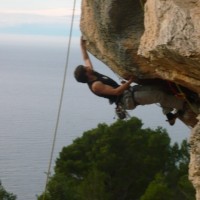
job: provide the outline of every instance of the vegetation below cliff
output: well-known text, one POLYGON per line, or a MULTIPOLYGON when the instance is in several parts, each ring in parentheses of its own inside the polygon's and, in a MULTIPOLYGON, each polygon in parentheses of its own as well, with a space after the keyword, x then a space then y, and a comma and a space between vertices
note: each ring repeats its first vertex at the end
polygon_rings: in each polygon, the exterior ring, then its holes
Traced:
POLYGON ((17 196, 7 191, 6 190, 1 183, 0 181, 0 200, 16 200, 17 197, 15 197, 17 196))
MULTIPOLYGON (((59 157, 56 162, 55 173, 51 178, 47 187, 46 200, 124 200, 131 200, 135 199, 148 200, 170 200, 178 200, 195 199, 195 192, 193 186, 188 180, 189 147, 187 142, 183 141, 181 145, 170 143, 170 139, 166 131, 161 128, 155 130, 142 128, 142 122, 136 118, 131 118, 130 120, 124 121, 118 121, 110 126, 103 124, 99 124, 97 128, 84 133, 82 137, 77 139, 69 147, 64 147, 59 157)), ((37 200, 40 200, 44 197, 41 195, 37 200)))
MULTIPOLYGON (((138 80, 151 80, 158 79, 171 82, 184 87, 198 94, 198 101, 200 101, 200 49, 200 25, 199 21, 200 17, 200 0, 170 0, 166 1, 160 0, 128 0, 120 1, 112 0, 108 1, 102 0, 97 1, 89 0, 82 0, 80 28, 82 34, 87 41, 87 49, 96 57, 104 63, 117 74, 125 79, 131 75, 135 77, 135 83, 138 83, 138 80)), ((189 105, 181 119, 187 126, 193 127, 190 139, 190 156, 189 177, 196 190, 196 199, 200 200, 200 147, 199 143, 200 139, 200 123, 199 106, 193 110, 189 105)))

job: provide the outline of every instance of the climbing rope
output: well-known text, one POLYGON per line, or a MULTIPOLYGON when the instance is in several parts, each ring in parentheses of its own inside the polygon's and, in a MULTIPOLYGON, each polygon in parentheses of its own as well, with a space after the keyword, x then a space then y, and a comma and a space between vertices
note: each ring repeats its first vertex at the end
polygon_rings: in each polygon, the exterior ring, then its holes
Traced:
POLYGON ((169 84, 170 89, 174 95, 175 96, 180 99, 182 99, 187 103, 189 107, 195 114, 199 114, 199 113, 188 99, 187 96, 183 91, 180 86, 176 83, 174 83, 176 87, 175 89, 171 84, 172 83, 168 81, 168 86, 169 84))
POLYGON ((144 12, 144 1, 142 0, 140 0, 141 7, 144 12))
POLYGON ((176 86, 181 95, 181 96, 186 102, 189 106, 192 111, 196 114, 200 114, 199 113, 194 107, 188 99, 185 94, 182 90, 180 86, 176 83, 175 84, 176 86))
POLYGON ((47 174, 46 180, 44 193, 43 196, 43 200, 45 200, 47 191, 47 185, 49 180, 51 168, 52 165, 53 155, 55 147, 56 140, 58 128, 59 123, 60 119, 60 115, 62 106, 63 99, 65 86, 66 80, 67 71, 68 67, 69 59, 70 50, 71 42, 72 33, 74 21, 75 11, 76 4, 76 0, 74 0, 73 6, 73 10, 72 14, 70 30, 69 37, 67 53, 66 62, 65 66, 63 79, 61 92, 59 104, 57 116, 56 123, 54 131, 54 135, 53 139, 51 152, 50 157, 47 174))

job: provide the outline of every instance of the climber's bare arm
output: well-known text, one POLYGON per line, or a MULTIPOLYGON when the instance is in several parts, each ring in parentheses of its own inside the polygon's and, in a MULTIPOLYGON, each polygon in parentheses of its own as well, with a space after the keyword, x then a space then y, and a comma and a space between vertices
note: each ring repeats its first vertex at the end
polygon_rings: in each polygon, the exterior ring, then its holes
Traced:
POLYGON ((123 84, 116 88, 114 88, 110 86, 106 85, 99 81, 94 82, 92 85, 92 89, 96 94, 111 95, 117 95, 117 96, 122 94, 125 90, 129 88, 130 84, 134 81, 131 79, 129 80, 123 84))
POLYGON ((80 44, 82 53, 83 61, 84 59, 85 66, 90 67, 92 70, 93 68, 93 66, 88 54, 86 47, 86 40, 83 39, 83 35, 80 40, 80 44))

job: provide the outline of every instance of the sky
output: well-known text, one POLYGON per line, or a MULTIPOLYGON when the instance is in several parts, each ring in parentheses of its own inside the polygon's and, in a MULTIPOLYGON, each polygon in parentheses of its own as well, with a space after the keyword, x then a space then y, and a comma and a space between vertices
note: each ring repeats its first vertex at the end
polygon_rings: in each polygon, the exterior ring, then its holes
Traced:
POLYGON ((7 45, 12 44, 12 41, 17 42, 21 45, 27 44, 31 42, 37 45, 40 40, 43 46, 44 42, 47 44, 52 43, 58 44, 60 42, 63 46, 63 38, 68 39, 71 24, 73 9, 74 2, 76 3, 75 14, 72 37, 73 45, 79 47, 79 39, 81 34, 79 26, 80 22, 81 6, 81 0, 16 0, 18 1, 10 0, 1 0, 0 15, 0 45, 4 44, 7 45))
MULTIPOLYGON (((58 43, 62 44, 65 48, 65 42, 63 45, 63 39, 68 39, 71 24, 73 9, 74 1, 76 2, 75 16, 73 26, 72 41, 73 39, 73 47, 78 49, 80 55, 79 43, 79 39, 81 34, 79 28, 81 9, 81 0, 0 0, 1 1, 0 12, 0 46, 6 46, 11 45, 13 46, 13 42, 17 42, 21 45, 27 45, 31 42, 37 46, 41 40, 41 45, 44 45, 44 42, 58 45, 58 43)), ((146 109, 147 110, 142 112, 138 111, 134 111, 134 115, 140 118, 147 116, 147 120, 151 123, 153 117, 155 117, 157 126, 157 119, 161 118, 165 124, 164 117, 157 116, 152 116, 152 112, 146 109), (151 120, 148 120, 148 114, 149 116, 151 120), (138 116, 137 113, 141 114, 138 116)), ((174 134, 175 141, 179 141, 179 137, 183 137, 187 136, 188 130, 184 131, 185 130, 178 125, 175 126, 175 131, 172 131, 173 127, 169 127, 174 134)), ((82 107, 83 111, 82 116, 85 114, 84 109, 89 110, 91 106, 96 107, 91 112, 95 111, 98 100, 95 99, 95 104, 87 103, 89 102, 82 103, 82 107)), ((102 115, 97 110, 97 119, 92 119, 90 123, 96 123, 99 117, 103 119, 102 115)), ((73 62, 77 62, 80 64, 77 56, 78 52, 76 51, 72 56, 76 56, 77 59, 73 59, 73 62)), ((21 52, 15 52, 17 48, 11 48, 12 49, 11 53, 17 54, 21 52)), ((114 115, 114 108, 110 114, 112 118, 114 115)), ((99 102, 101 101, 107 105, 107 101, 99 100, 99 102)), ((91 93, 91 98, 96 98, 95 96, 91 93)), ((72 114, 76 117, 76 112, 72 114)), ((76 87, 80 87, 77 83, 76 87)), ((22 61, 20 60, 18 66, 22 61)), ((66 123, 62 122, 67 126, 66 123)), ((108 104, 109 108, 111 106, 108 104)), ((77 116, 81 115, 79 113, 77 116)), ((102 112, 104 111, 102 108, 102 112)), ((108 110, 105 111, 109 112, 108 110)), ((86 118, 87 121, 87 115, 86 118)))
MULTIPOLYGON (((19 0, 15 1, 11 0, 1 0, 0 15, 0 35, 29 35, 52 36, 64 36, 68 35, 68 30, 70 26, 73 10, 74 0, 36 0, 32 1, 28 0, 19 0)), ((81 0, 75 0, 76 5, 74 22, 74 26, 73 35, 76 36, 80 35, 79 29, 80 11, 81 0)))

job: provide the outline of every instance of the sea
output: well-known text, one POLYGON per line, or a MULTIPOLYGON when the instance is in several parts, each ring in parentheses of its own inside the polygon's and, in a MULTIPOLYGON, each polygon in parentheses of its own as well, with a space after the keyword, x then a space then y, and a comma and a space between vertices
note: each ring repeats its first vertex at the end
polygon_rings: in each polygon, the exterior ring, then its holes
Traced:
MULTIPOLYGON (((95 128, 100 123, 112 124, 117 120, 115 114, 113 105, 109 105, 106 99, 97 97, 88 90, 87 85, 78 83, 74 80, 73 75, 74 68, 79 64, 83 64, 79 44, 79 38, 72 38, 69 54, 69 59, 67 59, 68 39, 64 37, 62 38, 50 37, 12 36, 0 36, 0 179, 4 187, 7 191, 17 195, 17 200, 37 200, 37 195, 41 194, 45 187, 46 175, 49 165, 56 123, 57 119, 65 69, 67 69, 66 80, 64 87, 64 93, 59 120, 52 163, 51 174, 54 173, 53 169, 57 158, 63 147, 70 145, 77 138, 82 136, 83 132, 95 128)), ((144 129, 148 127, 154 129, 158 127, 162 127, 166 129, 171 139, 171 143, 181 143, 183 139, 189 140, 191 129, 178 120, 174 126, 170 126, 166 121, 165 117, 162 113, 161 108, 157 105, 149 105, 147 106, 139 106, 133 111, 129 112, 130 116, 135 116, 142 120, 144 129)), ((109 76, 118 82, 121 80, 108 67, 91 55, 90 54, 93 63, 96 70, 109 76)))

